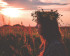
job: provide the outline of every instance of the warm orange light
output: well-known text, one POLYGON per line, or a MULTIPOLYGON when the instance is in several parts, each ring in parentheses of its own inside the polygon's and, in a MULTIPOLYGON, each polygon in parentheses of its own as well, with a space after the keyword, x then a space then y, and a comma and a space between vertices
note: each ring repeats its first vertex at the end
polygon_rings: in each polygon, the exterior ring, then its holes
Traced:
POLYGON ((21 13, 21 11, 19 9, 15 8, 6 8, 1 10, 3 11, 1 13, 7 16, 12 17, 19 17, 21 13))
POLYGON ((0 2, 1 7, 2 7, 9 5, 5 2, 0 2))

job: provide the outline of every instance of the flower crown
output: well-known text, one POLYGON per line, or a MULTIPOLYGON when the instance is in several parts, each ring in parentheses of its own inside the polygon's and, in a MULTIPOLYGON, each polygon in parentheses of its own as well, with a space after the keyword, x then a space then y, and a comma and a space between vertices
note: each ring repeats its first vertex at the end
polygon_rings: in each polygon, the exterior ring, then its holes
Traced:
MULTIPOLYGON (((56 11, 50 10, 52 11, 45 11, 42 9, 43 10, 36 11, 30 15, 32 15, 33 16, 33 20, 31 21, 34 21, 38 23, 46 22, 51 21, 57 20, 58 19, 60 15, 56 9, 56 11)), ((62 16, 62 15, 61 14, 61 16, 62 16)))

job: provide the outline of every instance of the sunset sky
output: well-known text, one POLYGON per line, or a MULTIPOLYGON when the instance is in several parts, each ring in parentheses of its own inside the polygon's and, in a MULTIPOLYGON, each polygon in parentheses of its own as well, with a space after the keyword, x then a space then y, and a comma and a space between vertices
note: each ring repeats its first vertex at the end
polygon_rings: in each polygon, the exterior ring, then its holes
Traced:
POLYGON ((37 24, 34 22, 32 22, 32 18, 31 13, 38 9, 40 8, 38 7, 40 7, 46 10, 52 10, 50 9, 57 10, 58 10, 59 13, 63 15, 60 19, 62 19, 60 20, 59 21, 62 26, 66 26, 70 25, 70 0, 0 0, 0 26, 3 25, 4 21, 6 25, 7 24, 9 23, 9 20, 11 25, 16 24, 21 24, 22 21, 23 23, 23 25, 28 26, 30 23, 31 26, 35 26, 37 24), (6 18, 4 20, 1 18, 6 18), (62 20, 63 22, 60 21, 62 20))

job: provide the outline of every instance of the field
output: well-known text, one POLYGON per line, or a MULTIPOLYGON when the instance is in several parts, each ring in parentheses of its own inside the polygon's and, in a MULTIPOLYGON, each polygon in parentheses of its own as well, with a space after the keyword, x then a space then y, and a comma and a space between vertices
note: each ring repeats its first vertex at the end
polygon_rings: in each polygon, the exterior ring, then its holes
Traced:
MULTIPOLYGON (((9 26, 11 25, 5 25, 1 27, 0 28, 0 56, 36 56, 40 54, 41 56, 44 50, 44 43, 43 39, 38 33, 36 28, 34 27, 29 27, 31 26, 27 27, 19 25, 9 26), (40 53, 41 51, 41 55, 40 53)), ((62 36, 62 38, 64 41, 69 51, 70 51, 70 27, 60 27, 61 32, 62 36)))

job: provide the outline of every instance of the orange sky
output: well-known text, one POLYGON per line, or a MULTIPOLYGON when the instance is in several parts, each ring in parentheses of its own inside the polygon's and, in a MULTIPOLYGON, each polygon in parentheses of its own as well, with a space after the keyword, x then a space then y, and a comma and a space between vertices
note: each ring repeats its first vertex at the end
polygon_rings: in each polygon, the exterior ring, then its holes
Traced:
POLYGON ((58 0, 56 1, 56 0, 54 0, 52 1, 50 0, 48 1, 48 4, 44 3, 47 2, 46 0, 39 0, 36 2, 36 0, 24 0, 25 4, 22 4, 22 2, 23 0, 16 0, 14 1, 15 3, 14 3, 8 0, 6 1, 2 1, 2 0, 0 0, 0 25, 3 25, 3 21, 5 21, 5 24, 8 24, 10 18, 10 23, 12 26, 13 24, 21 24, 21 22, 23 22, 23 25, 28 26, 30 24, 31 26, 35 26, 36 24, 35 22, 32 22, 32 17, 31 14, 32 12, 34 12, 34 11, 37 10, 38 7, 44 8, 43 9, 46 9, 46 10, 53 9, 53 10, 58 10, 59 13, 63 15, 61 18, 61 20, 63 20, 63 23, 59 20, 60 23, 61 23, 62 26, 70 25, 70 22, 69 22, 70 21, 70 16, 69 15, 70 15, 70 4, 68 3, 69 2, 69 0, 65 0, 61 2, 61 0, 58 0), (14 8, 16 10, 16 12, 14 10, 11 11, 6 8, 14 8), (4 16, 5 20, 2 19, 2 15, 4 16), (36 4, 39 3, 40 5, 36 4), (4 10, 4 9, 7 9, 7 10, 4 10), (56 2, 56 4, 54 2, 56 2), (28 3, 30 3, 29 5, 28 3), (34 5, 36 6, 34 7, 34 5), (14 16, 16 16, 15 18, 14 16), (28 3, 25 3, 28 2, 28 3), (21 2, 19 3, 19 2, 21 2), (31 3, 32 2, 32 4, 31 3), (57 2, 59 2, 57 3, 57 2), (65 2, 67 2, 65 3, 65 2), (34 3, 36 3, 34 4, 34 3), (19 4, 17 5, 17 4, 19 4), (51 4, 53 4, 51 5, 51 4), (36 9, 34 10, 34 9, 36 9), (12 13, 10 14, 10 13, 12 13), (16 14, 16 13, 18 13, 16 14), (63 2, 63 3, 62 3, 63 2), (23 6, 22 6, 23 5, 23 6), (3 10, 3 11, 2 10, 3 10), (4 12, 3 11, 4 11, 4 12), (3 12, 3 13, 2 13, 3 12), (2 13, 2 14, 1 14, 2 13), (14 14, 13 14, 14 13, 14 14), (64 24, 63 24, 64 23, 64 24))

